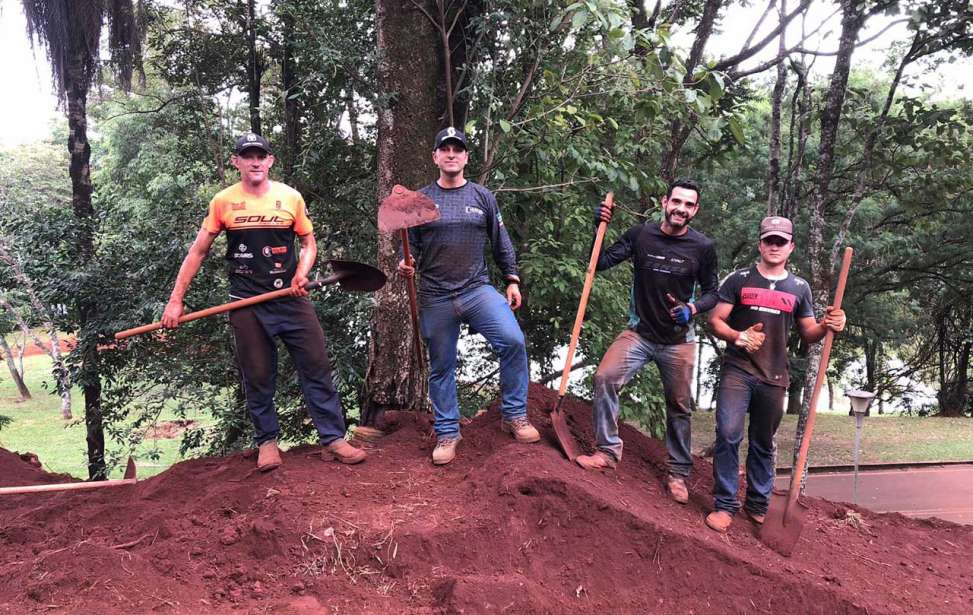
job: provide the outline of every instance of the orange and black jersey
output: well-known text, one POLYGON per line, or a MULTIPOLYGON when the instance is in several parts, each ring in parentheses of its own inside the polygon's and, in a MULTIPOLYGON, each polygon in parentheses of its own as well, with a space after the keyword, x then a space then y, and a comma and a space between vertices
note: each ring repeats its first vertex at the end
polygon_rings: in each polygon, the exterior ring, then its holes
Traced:
POLYGON ((288 286, 296 270, 297 260, 295 235, 305 236, 313 231, 313 225, 307 215, 304 201, 299 192, 282 183, 271 182, 270 190, 258 197, 243 191, 241 183, 235 184, 218 193, 211 201, 208 214, 201 227, 214 235, 226 230, 227 240, 226 267, 230 282, 230 295, 234 298, 245 298, 288 286))

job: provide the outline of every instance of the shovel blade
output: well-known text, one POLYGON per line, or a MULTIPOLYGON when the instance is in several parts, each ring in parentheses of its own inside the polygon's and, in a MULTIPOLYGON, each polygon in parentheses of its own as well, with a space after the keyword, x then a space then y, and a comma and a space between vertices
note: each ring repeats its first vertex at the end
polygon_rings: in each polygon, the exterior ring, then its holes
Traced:
POLYGON ((788 508, 789 491, 775 489, 772 493, 770 504, 765 521, 762 526, 760 533, 761 541, 785 557, 790 557, 799 539, 804 526, 807 507, 797 500, 788 508))
POLYGON ((377 269, 368 265, 352 261, 330 260, 329 263, 334 274, 334 278, 344 291, 373 292, 383 287, 387 279, 384 273, 377 269))
POLYGON ((580 453, 577 443, 567 422, 565 413, 560 409, 560 398, 558 403, 554 410, 550 413, 550 417, 555 433, 559 445, 569 461, 574 462, 580 453))
POLYGON ((378 225, 380 232, 389 233, 428 223, 440 219, 440 212, 434 201, 424 194, 411 190, 400 185, 395 185, 390 195, 381 202, 378 212, 378 225))

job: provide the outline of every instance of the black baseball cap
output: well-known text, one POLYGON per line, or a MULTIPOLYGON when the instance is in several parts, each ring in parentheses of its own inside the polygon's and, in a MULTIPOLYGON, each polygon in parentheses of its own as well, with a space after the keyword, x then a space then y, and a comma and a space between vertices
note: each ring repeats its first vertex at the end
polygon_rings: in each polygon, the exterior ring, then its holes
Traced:
POLYGON ((273 154, 269 143, 263 136, 250 132, 242 134, 236 141, 234 148, 234 154, 238 155, 247 149, 259 149, 269 154, 273 154))
POLYGON ((759 236, 761 240, 769 236, 777 236, 791 242, 793 238, 793 226, 791 221, 786 218, 778 216, 770 216, 764 218, 761 223, 759 236))
POLYGON ((451 126, 438 132, 435 139, 434 149, 438 149, 444 145, 447 141, 453 141, 463 146, 464 149, 468 149, 466 138, 464 133, 451 126))

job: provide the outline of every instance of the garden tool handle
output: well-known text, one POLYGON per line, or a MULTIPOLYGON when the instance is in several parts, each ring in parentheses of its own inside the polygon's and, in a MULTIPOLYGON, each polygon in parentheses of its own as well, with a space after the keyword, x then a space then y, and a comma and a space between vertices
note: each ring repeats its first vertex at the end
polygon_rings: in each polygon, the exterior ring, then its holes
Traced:
MULTIPOLYGON (((423 355, 420 340, 419 316, 417 302, 417 294, 415 280, 415 273, 407 278, 407 289, 410 307, 410 314, 413 332, 413 345, 417 360, 417 367, 421 367, 423 363, 423 355)), ((412 258, 410 253, 409 244, 408 233, 407 229, 403 228, 400 233, 404 262, 409 265, 412 258)))
MULTIPOLYGON (((784 511, 784 518, 787 518, 788 511, 797 500, 803 476, 816 417, 816 407, 827 369, 834 337, 834 332, 828 328, 825 335, 815 381, 811 396, 807 419, 796 462, 792 472, 787 504, 784 511)), ((852 247, 845 247, 834 300, 832 304, 835 309, 840 309, 845 289, 853 253, 852 247)))
MULTIPOLYGON (((217 314, 284 297, 292 296, 293 288, 285 288, 215 306, 181 316, 178 320, 180 324, 217 314)), ((163 328, 161 321, 118 332, 113 336, 117 341, 133 336, 157 330, 163 328)), ((325 285, 336 282, 340 279, 335 273, 325 278, 312 281, 304 286, 305 290, 313 290, 325 285)))
MULTIPOLYGON (((581 297, 573 328, 559 389, 559 397, 564 397, 573 359, 583 323, 587 303, 593 283, 597 263, 607 226, 607 222, 601 221, 598 226, 587 269, 581 297)), ((604 202, 609 209, 613 208, 613 192, 608 192, 604 202)))

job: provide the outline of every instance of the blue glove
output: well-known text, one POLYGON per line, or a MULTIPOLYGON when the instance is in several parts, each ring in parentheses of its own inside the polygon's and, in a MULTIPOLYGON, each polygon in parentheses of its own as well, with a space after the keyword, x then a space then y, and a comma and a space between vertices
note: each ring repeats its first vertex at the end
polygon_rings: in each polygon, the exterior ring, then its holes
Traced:
POLYGON ((595 207, 594 214, 594 221, 596 228, 601 222, 610 223, 612 216, 612 208, 605 207, 604 203, 600 203, 595 207))
POLYGON ((674 298, 671 294, 667 293, 666 298, 670 305, 669 315, 676 324, 684 326, 689 324, 691 322, 693 314, 691 308, 685 303, 674 298))

